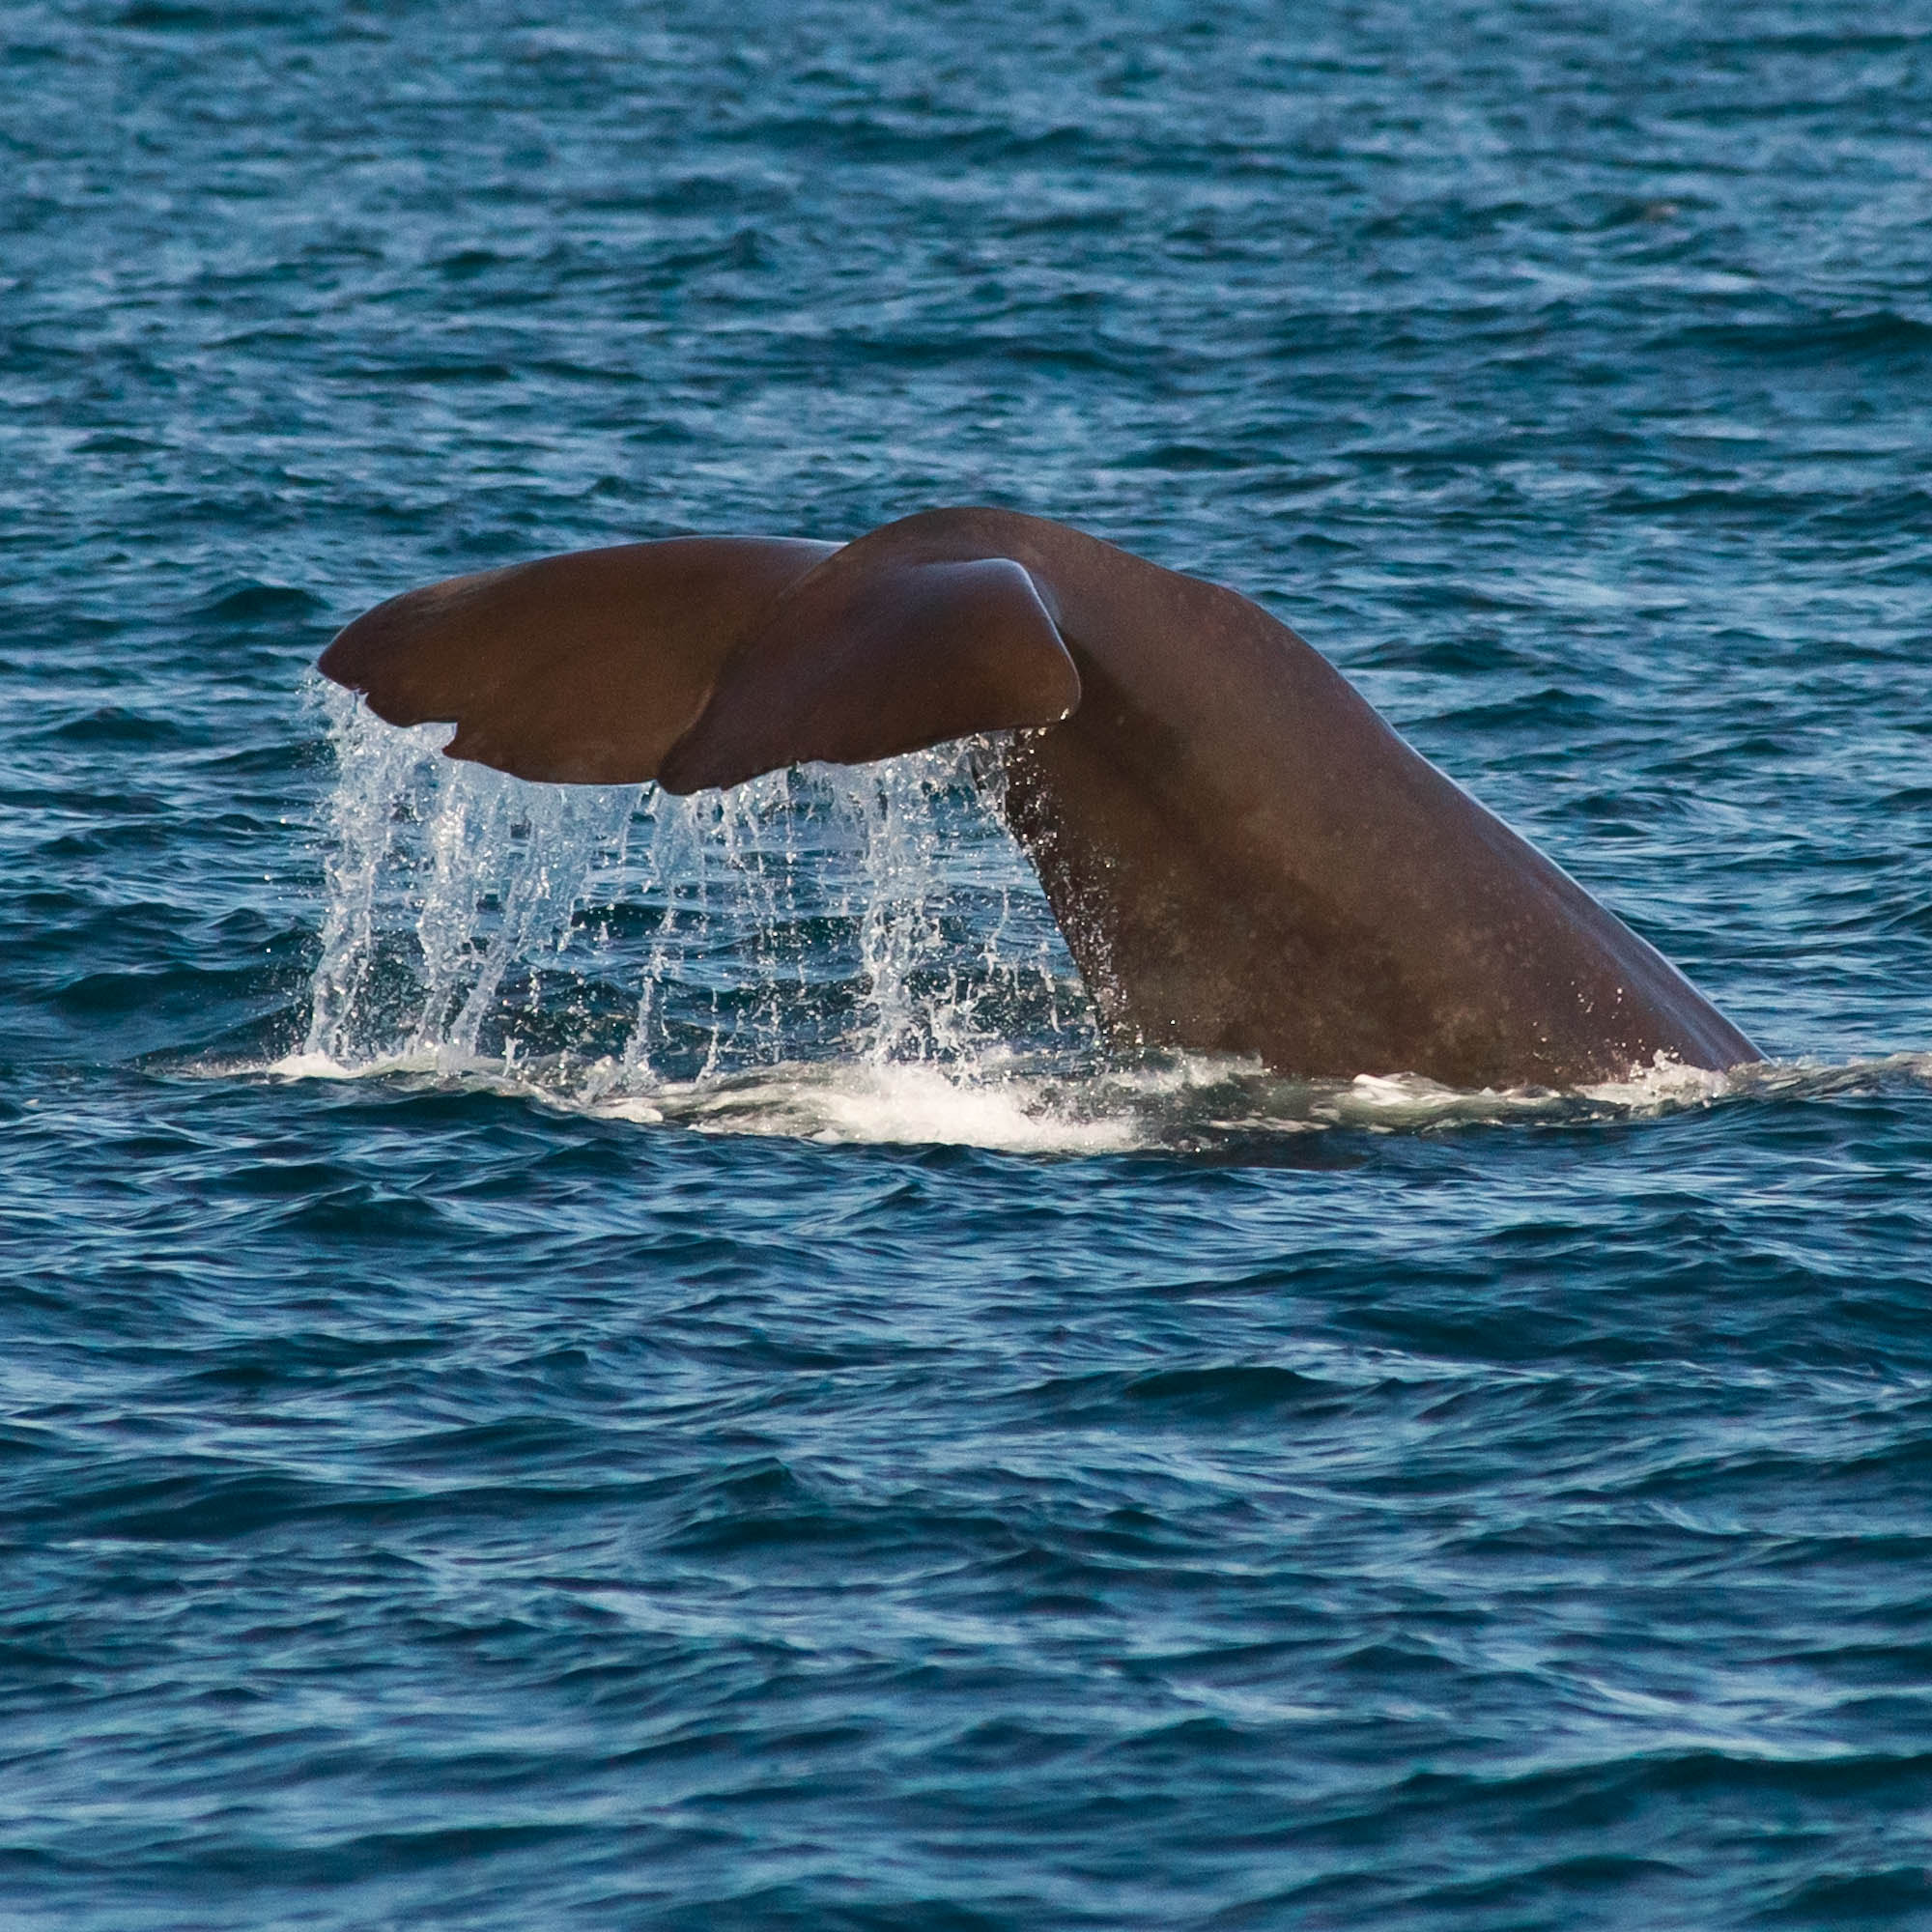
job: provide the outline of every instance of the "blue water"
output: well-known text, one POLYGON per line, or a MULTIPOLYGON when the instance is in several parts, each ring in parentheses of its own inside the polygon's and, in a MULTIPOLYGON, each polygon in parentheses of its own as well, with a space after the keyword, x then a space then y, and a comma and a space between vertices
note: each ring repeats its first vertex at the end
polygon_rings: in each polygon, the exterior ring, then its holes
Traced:
POLYGON ((1932 1924, 1932 11, 1920 0, 1799 4, 784 5, 14 3, 0 18, 0 1918, 10 1927, 1520 1927, 1932 1924), (1417 744, 1651 937, 1774 1057, 1744 1080, 1652 1075, 1583 1096, 1453 1095, 1394 1079, 1315 1089, 1104 1047, 1037 891, 955 754, 770 780, 724 804, 517 786, 355 715, 307 668, 336 625, 409 583, 554 550, 698 529, 845 536, 926 504, 982 500, 1059 517, 1257 596, 1326 651, 1417 744))

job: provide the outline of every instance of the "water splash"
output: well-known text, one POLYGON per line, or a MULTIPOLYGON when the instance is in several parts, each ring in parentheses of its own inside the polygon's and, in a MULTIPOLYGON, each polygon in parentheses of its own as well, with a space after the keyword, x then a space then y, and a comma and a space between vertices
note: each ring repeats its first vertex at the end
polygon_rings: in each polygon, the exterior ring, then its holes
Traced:
POLYGON ((324 693, 339 777, 327 810, 325 919, 307 1036, 291 1070, 507 1076, 587 1100, 644 1096, 669 1084, 717 1081, 754 1067, 830 1060, 938 1069, 953 1083, 1001 1078, 1016 1045, 1075 1059, 1094 1048, 1086 1001, 1042 897, 975 777, 976 749, 954 747, 868 766, 774 774, 732 791, 677 800, 650 786, 588 787, 532 784, 438 755, 447 728, 394 729, 334 691, 324 693))

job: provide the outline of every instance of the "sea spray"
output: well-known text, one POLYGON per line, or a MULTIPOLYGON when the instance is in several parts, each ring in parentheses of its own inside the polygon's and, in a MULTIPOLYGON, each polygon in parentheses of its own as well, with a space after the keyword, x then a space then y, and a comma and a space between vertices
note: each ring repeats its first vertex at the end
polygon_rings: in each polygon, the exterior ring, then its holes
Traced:
POLYGON ((1044 901, 999 819, 996 788, 978 785, 982 749, 952 747, 872 765, 779 772, 728 792, 675 799, 650 786, 582 787, 533 784, 439 755, 447 727, 390 728, 340 693, 325 694, 338 776, 327 813, 326 907, 303 1064, 354 1072, 400 1066, 443 1075, 506 1073, 589 1097, 813 1060, 932 1066, 953 1081, 999 1078, 1018 1048, 1058 1058, 1091 1050, 1088 1010, 1044 901))
POLYGON ((478 767, 440 757, 445 726, 400 731, 381 724, 353 700, 327 696, 338 777, 327 811, 327 900, 305 1052, 352 1070, 396 1060, 454 1072, 493 1051, 514 1055, 518 1039, 498 1009, 513 975, 530 1011, 540 1003, 536 972, 568 950, 576 936, 573 915, 596 880, 620 870, 639 788, 523 785, 478 767))

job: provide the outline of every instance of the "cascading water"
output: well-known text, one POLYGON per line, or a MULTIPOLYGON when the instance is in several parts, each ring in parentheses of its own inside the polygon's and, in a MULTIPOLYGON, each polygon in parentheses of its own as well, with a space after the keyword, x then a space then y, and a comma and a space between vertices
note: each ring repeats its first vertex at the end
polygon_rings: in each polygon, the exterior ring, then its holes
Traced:
POLYGON ((448 1077, 510 1077, 561 1097, 599 1098, 739 1078, 754 1068, 820 1063, 929 1069, 957 1085, 998 1077, 1019 1052, 1069 1064, 1091 1054, 1094 1038, 1086 1002, 1037 885, 971 775, 972 749, 954 747, 869 766, 778 773, 727 793, 675 799, 655 788, 533 785, 439 755, 445 729, 395 730, 342 694, 326 694, 338 779, 328 809, 325 921, 301 1066, 316 1071, 414 1070, 448 1077))

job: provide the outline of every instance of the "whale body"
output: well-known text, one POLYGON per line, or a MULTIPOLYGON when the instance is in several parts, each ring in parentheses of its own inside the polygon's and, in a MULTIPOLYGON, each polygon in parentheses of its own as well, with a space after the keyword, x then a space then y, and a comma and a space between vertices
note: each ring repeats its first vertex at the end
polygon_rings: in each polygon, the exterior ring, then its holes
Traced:
POLYGON ((1280 1074, 1316 1079, 1409 1072, 1461 1088, 1572 1087, 1621 1078, 1659 1058, 1717 1070, 1760 1058, 1755 1048, 1663 956, 1403 740, 1320 653, 1252 601, 1056 523, 997 509, 925 511, 841 545, 784 538, 690 537, 558 555, 412 589, 353 621, 324 652, 320 668, 393 724, 455 723, 448 753, 539 781, 656 782, 677 794, 731 785, 803 760, 861 763, 983 732, 1003 734, 1004 808, 1104 1018, 1143 1043, 1253 1056, 1280 1074))

